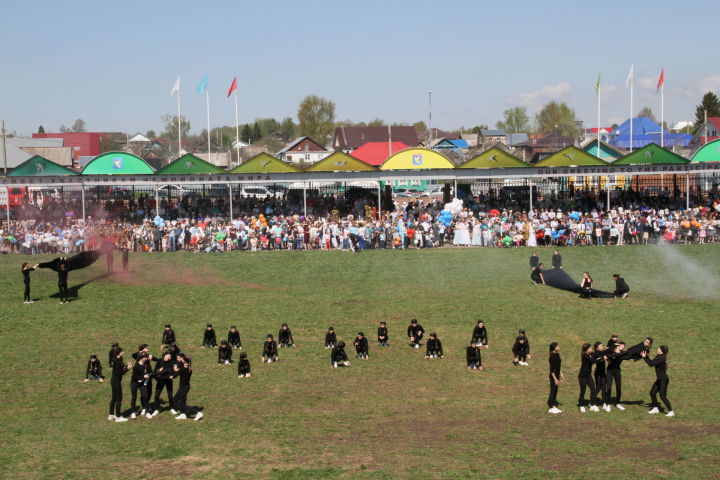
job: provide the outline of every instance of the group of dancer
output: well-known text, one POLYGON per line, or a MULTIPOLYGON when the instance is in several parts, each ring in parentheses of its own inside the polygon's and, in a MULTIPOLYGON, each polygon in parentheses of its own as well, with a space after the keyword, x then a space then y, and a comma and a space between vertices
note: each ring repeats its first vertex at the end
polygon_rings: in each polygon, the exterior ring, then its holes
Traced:
POLYGON ((612 277, 615 284, 615 288, 611 295, 609 292, 601 292, 593 289, 593 279, 589 272, 583 272, 581 281, 579 285, 573 284, 571 279, 563 270, 562 258, 558 250, 554 250, 552 258, 552 270, 548 271, 544 271, 544 265, 540 260, 536 253, 532 252, 530 258, 530 276, 532 284, 538 284, 549 285, 566 290, 576 291, 581 298, 587 299, 599 296, 603 297, 626 298, 630 292, 630 288, 626 281, 616 272, 612 277), (548 279, 549 275, 553 279, 548 279))
MULTIPOLYGON (((627 348, 625 342, 620 340, 614 333, 605 345, 598 341, 593 344, 585 343, 581 346, 580 359, 580 369, 578 375, 579 389, 578 406, 581 413, 588 411, 599 412, 600 408, 609 413, 613 404, 617 410, 626 410, 621 403, 622 385, 622 376, 621 365, 623 361, 633 361, 644 360, 647 365, 655 369, 656 379, 650 391, 651 402, 649 414, 660 414, 660 405, 657 400, 658 393, 666 409, 666 416, 672 418, 675 414, 671 404, 667 397, 669 378, 667 374, 667 356, 670 349, 665 344, 658 347, 654 358, 650 358, 653 339, 648 337, 634 346, 627 348), (585 400, 585 394, 588 389, 590 394, 589 402, 585 400), (615 396, 612 396, 613 382, 615 386, 615 396), (595 369, 593 374, 593 364, 595 369)), ((552 414, 562 413, 557 398, 559 387, 564 380, 560 350, 560 345, 553 341, 549 346, 549 376, 550 392, 548 398, 548 412, 552 414)))

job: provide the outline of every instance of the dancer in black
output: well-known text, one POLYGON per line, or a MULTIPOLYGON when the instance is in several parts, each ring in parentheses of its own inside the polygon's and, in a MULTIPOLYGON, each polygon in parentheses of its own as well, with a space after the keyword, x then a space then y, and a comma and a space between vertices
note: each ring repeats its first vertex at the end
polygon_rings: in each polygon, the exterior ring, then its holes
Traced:
POLYGON ((176 337, 175 333, 170 324, 166 324, 162 336, 161 349, 172 344, 176 342, 176 337))
POLYGON ((594 379, 597 392, 601 394, 603 403, 602 408, 608 413, 610 410, 608 393, 606 387, 607 379, 605 359, 607 351, 601 342, 595 342, 593 347, 594 349, 593 357, 595 358, 595 368, 594 379))
POLYGON ((68 268, 67 261, 61 261, 58 265, 58 285, 61 304, 69 303, 67 282, 68 280, 68 268))
POLYGON ((669 350, 666 345, 661 345, 657 350, 655 359, 650 360, 648 352, 643 351, 641 354, 648 366, 655 368, 656 380, 651 388, 650 395, 652 400, 650 414, 656 414, 660 412, 657 400, 657 394, 659 393, 661 400, 665 405, 668 412, 666 416, 671 417, 675 415, 670 402, 667 398, 667 391, 669 383, 669 378, 667 375, 667 355, 669 350))
POLYGON ((466 347, 466 353, 467 369, 470 370, 476 369, 479 370, 483 370, 480 348, 477 343, 473 341, 470 346, 466 347))
POLYGON ((626 409, 621 405, 622 383, 622 378, 621 365, 622 361, 626 359, 625 354, 625 342, 614 344, 614 351, 605 356, 608 360, 607 367, 607 382, 606 387, 608 400, 613 403, 617 409, 622 411, 626 409), (613 402, 612 391, 613 382, 615 383, 616 395, 613 402))
POLYGON ((334 330, 334 327, 330 326, 327 331, 325 337, 325 349, 332 349, 337 343, 337 336, 334 330))
POLYGON ((426 343, 426 352, 425 359, 440 358, 444 357, 443 351, 442 344, 436 333, 432 332, 429 336, 428 340, 426 343))
POLYGON ((354 345, 356 349, 356 358, 363 360, 369 360, 369 346, 368 341, 363 332, 359 332, 354 341, 354 345))
POLYGON ((614 351, 618 343, 619 338, 617 334, 611 334, 611 336, 605 346, 605 350, 610 353, 614 353, 614 351))
POLYGON ((251 368, 249 360, 247 354, 243 352, 239 355, 238 368, 238 378, 251 378, 251 368))
POLYGON ((583 277, 580 286, 580 297, 588 299, 592 297, 592 278, 588 272, 583 272, 583 277))
MULTIPOLYGON (((142 404, 142 393, 140 387, 142 382, 136 382, 136 372, 133 367, 133 377, 130 384, 131 390, 131 419, 136 419, 136 408, 138 392, 140 391, 141 397, 141 406, 142 404)), ((142 344, 138 346, 138 350, 131 355, 136 362, 136 367, 141 357, 148 357, 148 361, 143 366, 146 374, 150 374, 152 370, 149 359, 155 360, 149 353, 149 346, 146 344, 142 344)), ((152 383, 150 381, 145 384, 145 388, 148 400, 152 395, 152 383)), ((146 414, 144 406, 142 415, 146 414)))
POLYGON ((385 321, 381 321, 378 329, 377 336, 378 342, 380 347, 386 347, 390 345, 388 343, 389 339, 387 326, 385 321))
POLYGON ((287 323, 282 323, 281 327, 278 334, 278 341, 281 348, 285 348, 294 347, 294 341, 291 330, 289 328, 287 323))
POLYGON ((96 354, 91 354, 87 365, 86 372, 86 376, 84 380, 86 383, 90 380, 98 380, 101 384, 104 380, 104 376, 102 374, 102 366, 96 354))
POLYGON ((489 348, 487 330, 483 321, 478 321, 477 325, 473 329, 471 341, 475 343, 481 347, 489 348))
POLYGON ((545 282, 544 277, 542 273, 542 269, 544 265, 545 264, 541 263, 531 271, 531 280, 533 284, 545 284, 545 282))
MULTIPOLYGON (((140 392, 140 397, 142 410, 141 411, 140 416, 146 416, 146 418, 151 419, 152 415, 150 411, 149 402, 149 397, 147 385, 151 382, 150 375, 148 371, 150 356, 142 354, 138 356, 137 361, 132 368, 131 384, 136 388, 131 388, 134 397, 138 389, 140 392)), ((135 419, 135 400, 134 398, 131 407, 132 413, 131 418, 135 419)))
POLYGON ((226 340, 222 340, 218 349, 218 364, 228 364, 232 363, 232 349, 226 340))
POLYGON ((174 371, 173 367, 174 363, 173 356, 170 352, 166 352, 163 356, 156 361, 154 372, 154 376, 156 383, 154 401, 154 409, 152 416, 159 414, 160 398, 163 389, 166 391, 171 414, 175 415, 176 413, 173 402, 173 381, 174 371))
POLYGON ((261 359, 262 362, 272 363, 273 362, 279 362, 278 351, 277 343, 274 340, 272 335, 268 334, 264 343, 263 348, 263 355, 261 359))
POLYGON ((112 369, 115 357, 115 351, 118 347, 119 349, 119 344, 115 342, 111 344, 111 348, 108 353, 108 365, 110 369, 112 369))
POLYGON ((181 413, 174 419, 179 420, 187 419, 190 416, 194 415, 194 420, 197 421, 203 417, 203 413, 196 408, 187 405, 187 399, 190 389, 190 381, 192 374, 192 365, 190 357, 183 355, 174 366, 174 374, 179 380, 179 386, 178 391, 174 399, 174 403, 177 409, 181 413))
POLYGON ((540 265, 540 261, 538 256, 536 252, 532 252, 530 258, 530 269, 531 271, 538 267, 540 265))
POLYGON ((349 367, 350 365, 347 355, 344 349, 345 347, 345 343, 341 341, 332 349, 331 354, 331 368, 344 367, 349 367))
POLYGON ((205 348, 213 348, 217 347, 216 333, 211 323, 208 323, 204 332, 203 342, 202 346, 205 348))
POLYGON ((558 250, 554 250, 551 263, 553 269, 562 269, 563 267, 562 258, 558 250))
POLYGON ((561 370, 561 358, 559 352, 560 348, 558 342, 552 342, 549 346, 549 375, 550 391, 547 403, 549 408, 549 413, 557 414, 563 412, 558 408, 557 395, 560 384, 565 380, 561 370))
POLYGON ((615 289, 613 293, 616 298, 626 298, 630 290, 630 289, 624 278, 620 277, 617 273, 612 276, 615 282, 615 289))
POLYGON ((22 264, 21 272, 23 276, 24 288, 24 303, 28 304, 33 302, 30 297, 30 272, 34 271, 38 266, 38 264, 33 266, 26 262, 22 264))
POLYGON ((514 366, 528 366, 527 360, 531 358, 530 351, 530 345, 526 335, 525 330, 521 329, 518 331, 518 335, 512 347, 512 352, 514 357, 513 362, 514 366))
POLYGON ((599 412, 596 386, 592 376, 592 365, 597 362, 597 358, 593 354, 595 349, 588 343, 584 343, 581 348, 581 366, 578 376, 578 380, 580 387, 580 391, 578 399, 578 405, 581 412, 585 414, 586 408, 585 393, 587 387, 590 391, 589 410, 595 412, 599 412))
POLYGON ((410 324, 407 330, 407 334, 410 340, 410 346, 414 348, 419 349, 421 340, 422 340, 424 334, 424 330, 422 326, 418 323, 416 319, 412 319, 410 324))
POLYGON ((239 332, 234 324, 228 332, 227 339, 228 344, 234 349, 242 349, 242 345, 240 336, 239 332))
POLYGON ((653 337, 646 337, 643 341, 625 350, 625 360, 629 360, 636 361, 642 359, 642 353, 649 354, 653 341, 653 337))
POLYGON ((131 368, 132 364, 129 360, 126 365, 123 361, 124 352, 120 347, 116 347, 113 351, 112 373, 111 382, 112 397, 109 406, 109 411, 108 420, 119 422, 125 422, 129 420, 121 415, 122 391, 122 376, 131 368))

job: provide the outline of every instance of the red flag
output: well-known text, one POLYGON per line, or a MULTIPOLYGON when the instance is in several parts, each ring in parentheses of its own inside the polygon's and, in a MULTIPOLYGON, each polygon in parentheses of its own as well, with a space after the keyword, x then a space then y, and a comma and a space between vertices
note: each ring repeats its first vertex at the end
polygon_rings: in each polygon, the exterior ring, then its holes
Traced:
POLYGON ((660 76, 658 81, 657 88, 657 92, 659 92, 664 83, 664 68, 662 68, 660 76))
POLYGON ((237 90, 237 77, 234 77, 234 78, 228 92, 228 99, 232 93, 237 90))

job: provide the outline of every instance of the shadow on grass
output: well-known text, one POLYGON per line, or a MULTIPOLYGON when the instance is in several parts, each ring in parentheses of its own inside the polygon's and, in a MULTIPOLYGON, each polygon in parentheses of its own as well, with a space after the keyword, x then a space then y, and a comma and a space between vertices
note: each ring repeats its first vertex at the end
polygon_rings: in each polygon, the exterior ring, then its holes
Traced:
MULTIPOLYGON (((68 298, 79 299, 79 290, 85 286, 91 283, 111 276, 111 273, 105 273, 92 278, 84 282, 74 286, 68 288, 68 298)), ((60 297, 60 292, 57 292, 53 294, 48 298, 59 299, 60 297)))

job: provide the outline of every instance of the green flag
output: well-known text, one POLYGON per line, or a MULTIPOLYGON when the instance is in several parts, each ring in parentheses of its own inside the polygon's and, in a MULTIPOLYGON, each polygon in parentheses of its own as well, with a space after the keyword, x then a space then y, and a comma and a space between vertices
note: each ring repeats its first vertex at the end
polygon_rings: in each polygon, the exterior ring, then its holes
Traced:
POLYGON ((595 90, 596 93, 599 93, 600 91, 600 89, 601 77, 599 73, 598 75, 595 90))

